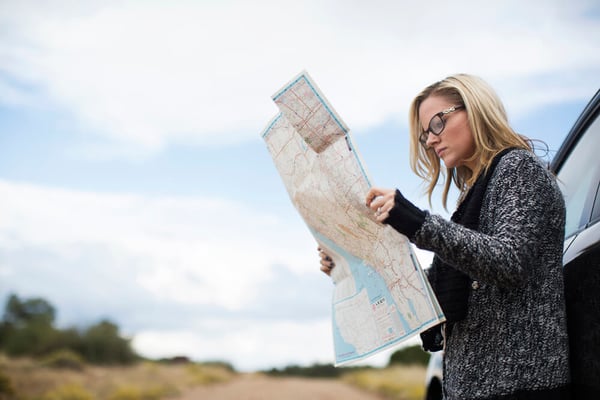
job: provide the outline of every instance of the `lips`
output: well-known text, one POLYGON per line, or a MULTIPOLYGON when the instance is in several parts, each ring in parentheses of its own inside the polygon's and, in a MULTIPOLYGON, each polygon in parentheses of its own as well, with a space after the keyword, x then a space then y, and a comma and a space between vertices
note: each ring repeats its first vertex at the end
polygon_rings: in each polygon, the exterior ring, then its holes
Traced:
POLYGON ((439 158, 443 157, 442 156, 442 154, 446 149, 445 147, 443 148, 436 149, 436 152, 439 158))

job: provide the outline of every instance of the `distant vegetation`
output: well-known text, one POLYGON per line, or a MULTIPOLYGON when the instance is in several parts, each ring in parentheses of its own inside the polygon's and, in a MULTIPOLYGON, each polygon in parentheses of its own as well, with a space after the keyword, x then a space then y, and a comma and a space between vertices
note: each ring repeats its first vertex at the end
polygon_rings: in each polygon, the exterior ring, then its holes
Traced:
POLYGON ((314 364, 310 366, 303 366, 293 365, 278 369, 275 368, 268 370, 262 372, 272 376, 295 376, 313 378, 337 378, 350 371, 362 370, 371 368, 373 367, 336 367, 332 364, 314 364))
MULTIPOLYGON (((56 310, 47 300, 40 298, 22 299, 12 293, 7 299, 0 326, 0 352, 12 357, 28 356, 42 360, 46 365, 78 369, 85 363, 100 365, 127 365, 142 360, 133 350, 129 338, 122 337, 117 325, 107 320, 102 320, 96 324, 83 329, 71 328, 59 329, 54 326, 56 310)), ((274 368, 263 372, 273 376, 334 377, 338 377, 348 372, 366 369, 370 367, 335 367, 331 364, 314 364, 310 366, 291 365, 281 369, 274 368)), ((430 355, 423 351, 419 345, 403 348, 393 353, 389 361, 389 366, 398 365, 426 365, 430 355)), ((208 363, 234 371, 233 365, 220 361, 208 363)), ((190 362, 185 356, 161 361, 172 362, 190 362)))
MULTIPOLYGON (((299 366, 295 365, 289 366, 279 369, 274 368, 263 372, 272 376, 295 376, 315 378, 336 378, 346 374, 373 369, 372 367, 364 366, 336 367, 332 364, 314 364, 310 366, 299 366)), ((392 354, 387 367, 398 366, 426 366, 428 362, 430 355, 426 352, 419 345, 415 345, 400 349, 392 354)))
POLYGON ((389 361, 389 366, 398 365, 417 365, 426 366, 428 363, 430 357, 429 353, 424 351, 420 345, 415 345, 400 349, 392 354, 389 361))
POLYGON ((100 321, 96 324, 83 329, 70 328, 66 329, 59 329, 54 326, 56 312, 54 307, 47 301, 41 298, 22 299, 13 293, 8 298, 0 325, 0 351, 11 357, 19 357, 28 356, 40 359, 44 358, 53 365, 77 368, 83 362, 105 365, 125 365, 133 363, 141 358, 131 349, 130 339, 121 336, 118 326, 107 320, 100 321))

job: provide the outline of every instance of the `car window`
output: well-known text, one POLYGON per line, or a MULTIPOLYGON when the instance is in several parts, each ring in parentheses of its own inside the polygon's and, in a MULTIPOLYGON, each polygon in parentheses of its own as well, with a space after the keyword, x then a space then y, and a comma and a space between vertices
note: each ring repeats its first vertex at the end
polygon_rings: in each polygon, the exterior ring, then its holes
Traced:
POLYGON ((593 207, 591 220, 590 222, 594 223, 600 221, 600 184, 599 184, 597 189, 593 207))
POLYGON ((564 195, 566 206, 566 219, 565 236, 568 237, 585 227, 590 220, 594 199, 597 191, 600 172, 600 164, 598 160, 598 152, 600 148, 600 119, 596 118, 580 139, 564 163, 558 174, 558 182, 564 195))

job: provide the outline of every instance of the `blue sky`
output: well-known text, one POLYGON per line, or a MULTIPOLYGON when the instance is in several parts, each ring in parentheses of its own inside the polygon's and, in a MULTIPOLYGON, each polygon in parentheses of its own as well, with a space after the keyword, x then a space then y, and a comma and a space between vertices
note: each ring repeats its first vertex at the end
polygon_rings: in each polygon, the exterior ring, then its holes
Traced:
MULTIPOLYGON (((0 284, 0 299, 12 292, 24 297, 42 296, 57 306, 60 325, 84 325, 108 316, 119 325, 139 352, 150 357, 186 354, 196 359, 223 359, 244 370, 333 360, 330 320, 331 281, 319 271, 316 245, 291 203, 259 134, 278 111, 269 97, 300 71, 307 70, 345 121, 375 185, 400 188, 417 205, 429 207, 408 165, 407 115, 409 102, 421 88, 450 74, 464 71, 484 77, 498 91, 516 131, 545 141, 555 151, 582 109, 600 86, 600 10, 597 1, 507 1, 496 4, 492 14, 482 2, 326 1, 289 2, 285 8, 281 1, 177 1, 36 2, 24 1, 0 2, 0 284)), ((433 200, 434 211, 446 215, 437 196, 433 200)), ((375 364, 387 361, 386 355, 371 360, 375 364)), ((420 252, 424 265, 432 255, 420 252)))

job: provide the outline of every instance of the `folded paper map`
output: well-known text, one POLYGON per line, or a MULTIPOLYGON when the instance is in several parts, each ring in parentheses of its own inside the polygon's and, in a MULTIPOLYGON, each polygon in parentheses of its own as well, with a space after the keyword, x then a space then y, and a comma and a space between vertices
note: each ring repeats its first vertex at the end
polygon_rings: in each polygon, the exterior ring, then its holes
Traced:
POLYGON ((376 221, 371 210, 364 203, 371 181, 354 145, 348 128, 306 72, 302 72, 271 97, 281 112, 268 124, 262 135, 292 201, 318 243, 331 256, 336 265, 331 274, 334 284, 332 312, 335 366, 364 359, 392 346, 398 345, 422 331, 445 320, 443 314, 407 238, 389 226, 376 221))

